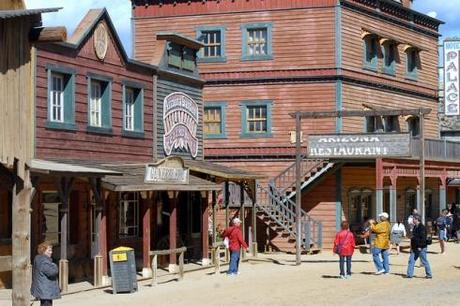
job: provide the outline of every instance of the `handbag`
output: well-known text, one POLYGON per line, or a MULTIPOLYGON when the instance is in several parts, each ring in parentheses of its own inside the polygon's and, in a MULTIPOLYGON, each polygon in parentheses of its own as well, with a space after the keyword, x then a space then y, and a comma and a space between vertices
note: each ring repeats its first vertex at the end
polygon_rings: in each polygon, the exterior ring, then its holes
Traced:
POLYGON ((229 246, 229 241, 228 237, 225 237, 223 241, 223 243, 226 249, 227 248, 228 250, 229 246))
POLYGON ((339 244, 337 244, 334 250, 335 253, 339 255, 342 251, 343 247, 344 244, 347 239, 348 235, 350 232, 348 231, 344 239, 342 240, 344 241, 340 241, 339 244))

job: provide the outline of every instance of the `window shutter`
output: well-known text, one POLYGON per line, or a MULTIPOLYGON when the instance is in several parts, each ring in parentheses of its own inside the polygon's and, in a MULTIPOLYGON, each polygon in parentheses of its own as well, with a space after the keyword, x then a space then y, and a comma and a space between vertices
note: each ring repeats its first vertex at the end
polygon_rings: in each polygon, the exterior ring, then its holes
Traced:
POLYGON ((181 48, 180 46, 172 43, 170 43, 169 50, 169 54, 168 61, 169 65, 179 68, 181 68, 182 56, 181 52, 182 54, 181 48))
POLYGON ((143 99, 143 91, 142 89, 138 89, 134 91, 136 96, 135 98, 134 113, 134 127, 135 131, 143 132, 143 105, 144 104, 143 99))
POLYGON ((64 87, 65 85, 64 92, 64 122, 67 123, 74 123, 75 121, 75 106, 74 102, 75 96, 74 97, 75 88, 74 75, 65 75, 64 82, 65 82, 64 87))
POLYGON ((101 113, 102 127, 109 128, 111 127, 111 83, 109 82, 102 82, 102 92, 103 90, 102 96, 101 103, 102 101, 101 109, 102 115, 101 113))

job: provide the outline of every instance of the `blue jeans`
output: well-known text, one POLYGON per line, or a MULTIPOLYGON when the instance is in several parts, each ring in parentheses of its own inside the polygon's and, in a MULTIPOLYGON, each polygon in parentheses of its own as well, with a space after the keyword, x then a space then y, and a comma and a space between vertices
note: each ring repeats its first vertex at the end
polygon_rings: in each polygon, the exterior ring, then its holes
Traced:
POLYGON ((231 251, 230 258, 229 268, 227 274, 237 274, 239 265, 240 253, 240 251, 231 251))
POLYGON ((414 268, 416 260, 420 257, 420 259, 422 263, 425 268, 426 276, 428 277, 432 277, 432 274, 431 269, 429 263, 427 259, 427 249, 426 247, 422 249, 420 250, 422 251, 416 250, 412 250, 411 248, 411 251, 408 264, 407 272, 407 276, 409 277, 413 277, 414 272, 414 268))
POLYGON ((389 273, 389 250, 387 249, 382 249, 374 247, 372 250, 373 259, 375 266, 378 272, 379 271, 384 270, 385 273, 389 273))
POLYGON ((352 257, 350 256, 340 256, 339 266, 340 270, 340 275, 344 276, 347 275, 351 275, 351 263, 352 257), (345 264, 345 260, 346 262, 346 272, 347 272, 346 274, 344 268, 345 264))

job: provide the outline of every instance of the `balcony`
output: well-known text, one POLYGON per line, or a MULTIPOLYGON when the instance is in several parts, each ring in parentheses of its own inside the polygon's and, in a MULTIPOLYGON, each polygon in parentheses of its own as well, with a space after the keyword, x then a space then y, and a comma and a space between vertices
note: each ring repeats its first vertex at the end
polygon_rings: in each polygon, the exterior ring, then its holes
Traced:
MULTIPOLYGON (((445 140, 437 139, 425 139, 425 160, 438 161, 460 162, 460 142, 449 141, 445 140)), ((420 158, 421 148, 421 142, 419 138, 411 138, 411 152, 412 158, 420 158)))

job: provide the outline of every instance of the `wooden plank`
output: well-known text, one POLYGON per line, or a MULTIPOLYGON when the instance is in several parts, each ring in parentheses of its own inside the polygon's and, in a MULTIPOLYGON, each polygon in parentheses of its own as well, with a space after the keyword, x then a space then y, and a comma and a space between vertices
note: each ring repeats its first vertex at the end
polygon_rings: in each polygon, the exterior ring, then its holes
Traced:
POLYGON ((180 248, 171 249, 165 250, 158 250, 150 251, 149 253, 151 256, 156 255, 164 255, 177 254, 182 252, 186 252, 187 250, 187 248, 186 247, 182 247, 180 248))
MULTIPOLYGON (((431 113, 431 109, 427 108, 414 108, 410 109, 405 109, 367 110, 353 110, 335 111, 331 111, 303 112, 299 112, 302 119, 303 118, 329 118, 352 117, 362 117, 385 116, 406 116, 410 115, 417 116, 420 114, 427 114, 431 113)), ((295 119, 296 113, 291 113, 288 115, 295 119)))
POLYGON ((53 27, 35 28, 31 30, 30 37, 31 41, 38 43, 62 42, 65 42, 67 38, 67 31, 65 27, 61 26, 57 27, 53 27))
POLYGON ((0 272, 4 272, 11 271, 12 269, 12 256, 0 256, 0 272))

